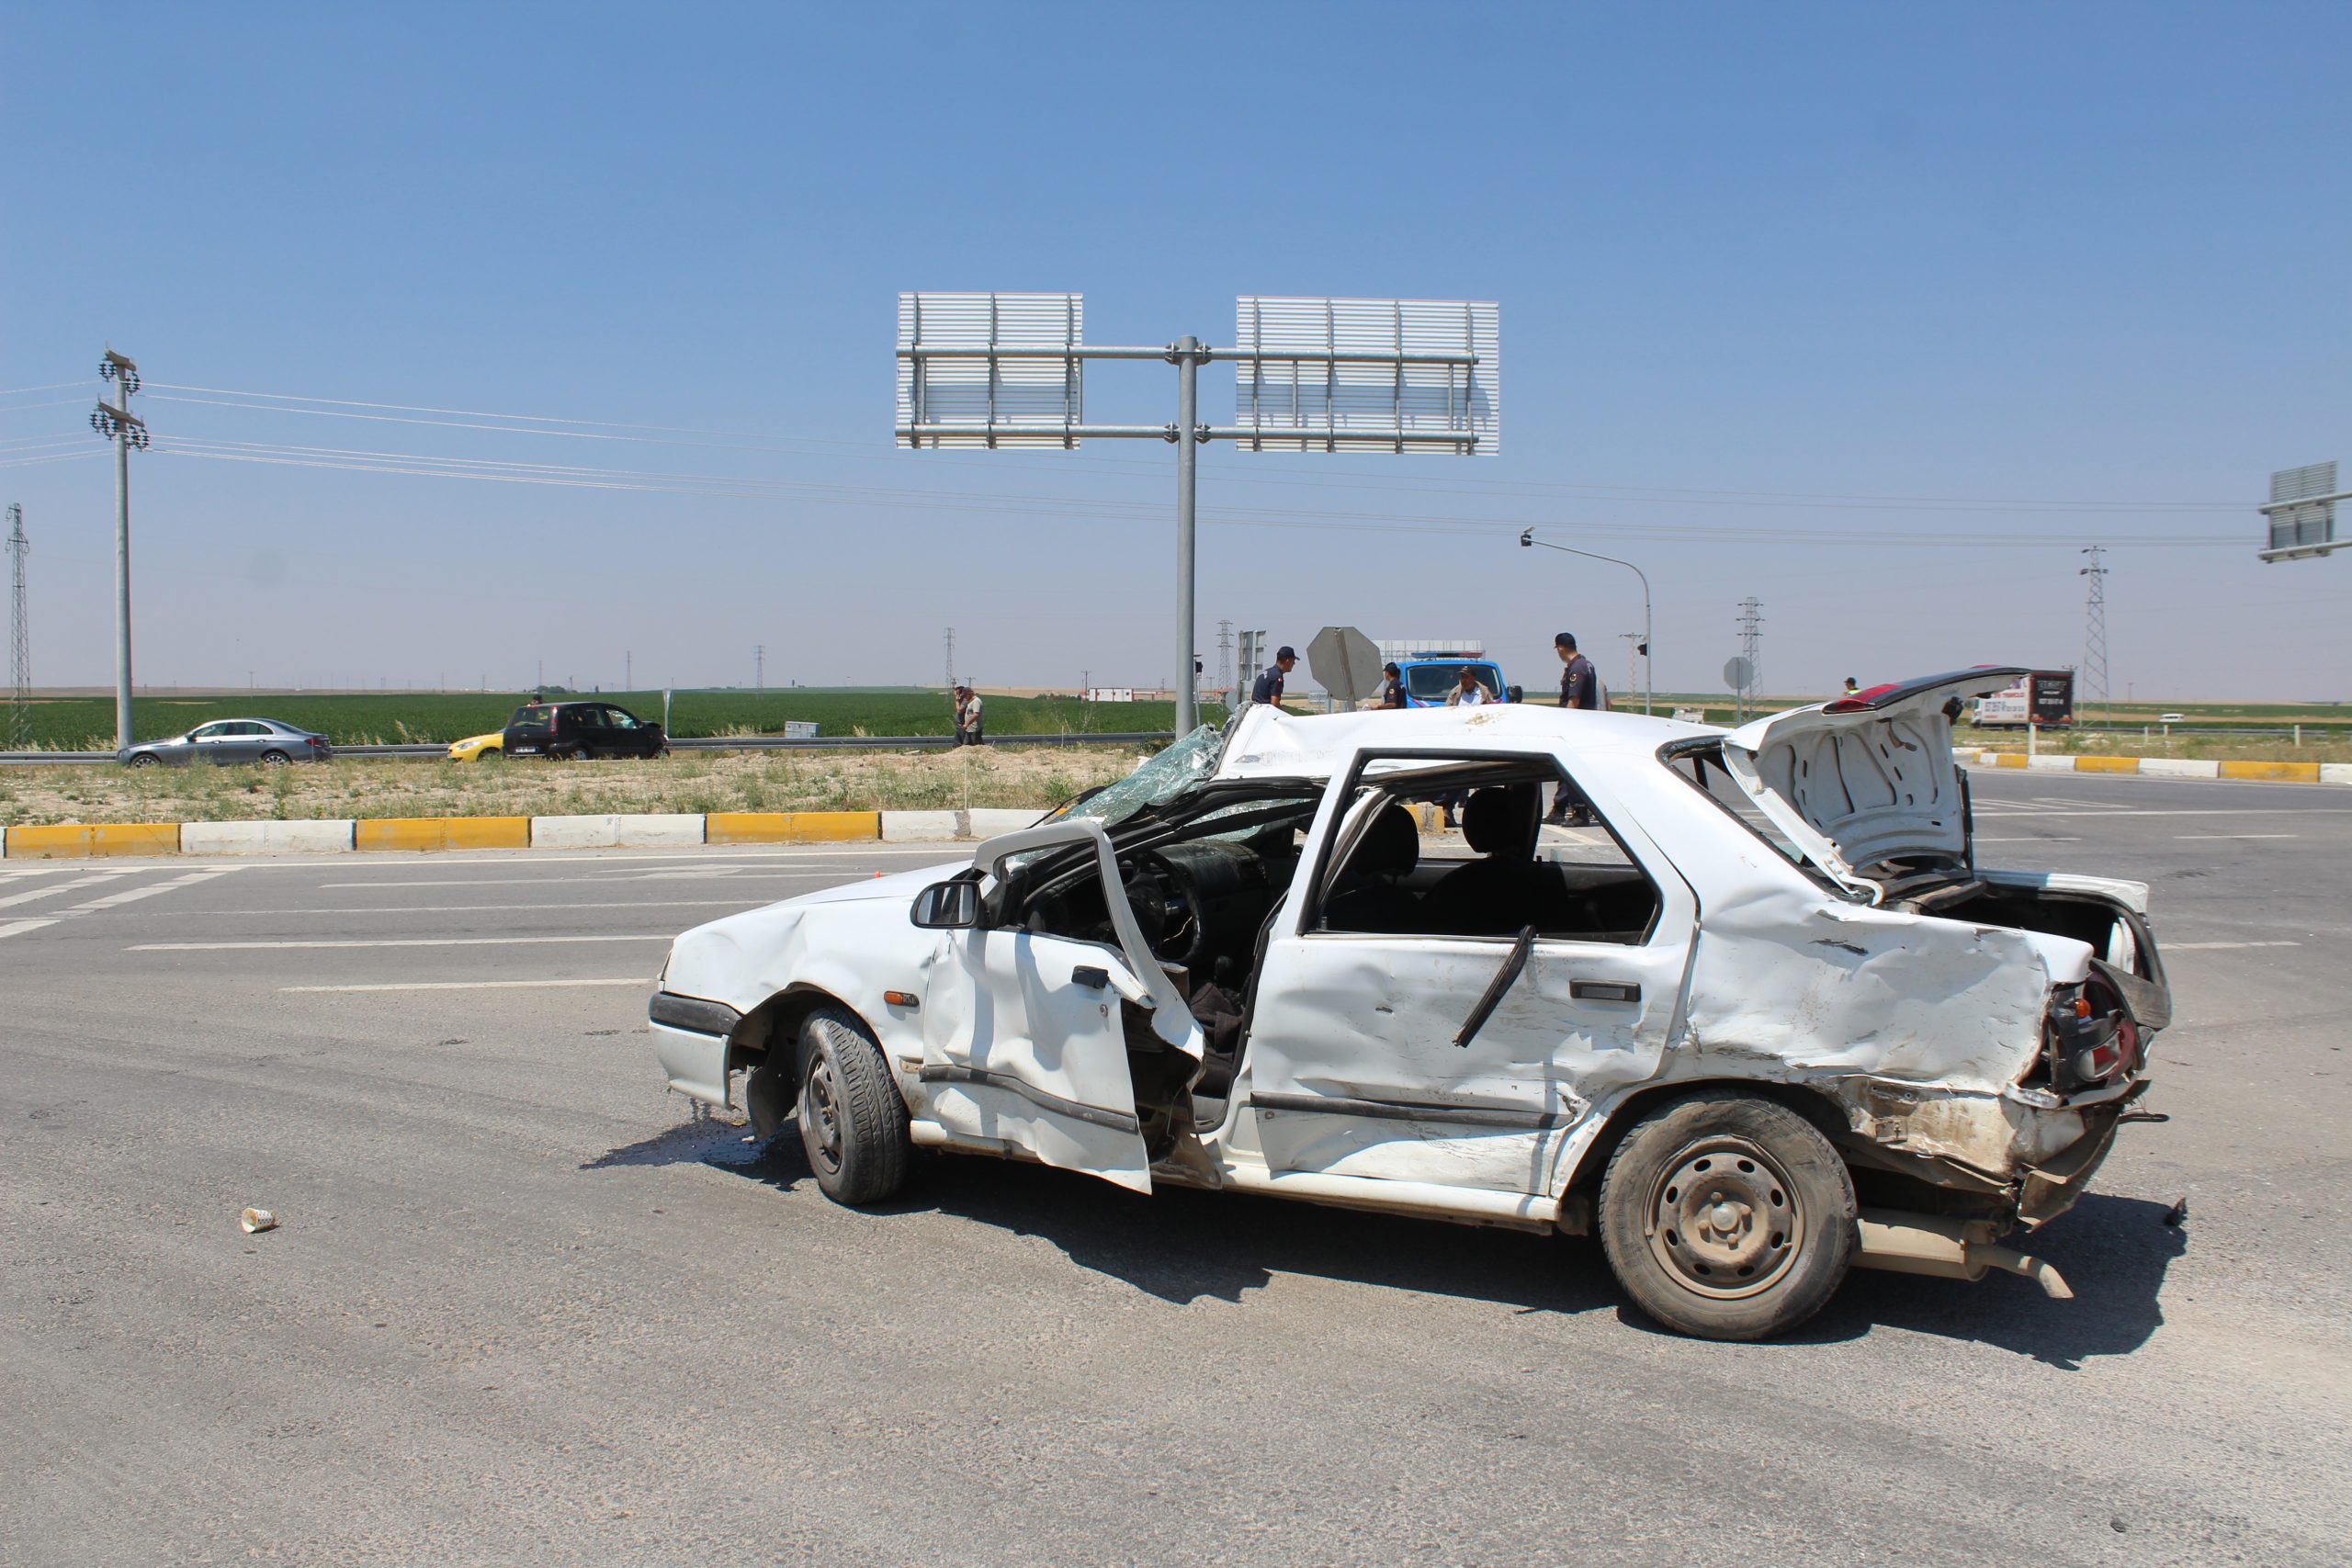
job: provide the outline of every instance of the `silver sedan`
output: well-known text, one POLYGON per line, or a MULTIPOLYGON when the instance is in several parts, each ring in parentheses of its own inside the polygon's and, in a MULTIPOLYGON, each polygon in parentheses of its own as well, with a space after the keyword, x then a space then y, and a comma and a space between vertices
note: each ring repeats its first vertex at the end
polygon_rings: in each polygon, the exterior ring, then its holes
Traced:
POLYGON ((268 719, 224 719, 198 726, 182 736, 140 743, 118 751, 118 759, 127 766, 182 765, 200 761, 223 765, 257 763, 275 766, 294 762, 325 761, 332 753, 324 736, 268 719))

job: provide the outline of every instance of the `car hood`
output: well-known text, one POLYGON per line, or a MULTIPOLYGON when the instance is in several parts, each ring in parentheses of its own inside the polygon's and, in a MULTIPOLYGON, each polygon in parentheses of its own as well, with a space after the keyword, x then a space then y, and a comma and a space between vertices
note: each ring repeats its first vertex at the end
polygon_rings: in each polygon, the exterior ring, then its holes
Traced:
POLYGON ((1886 880, 1938 867, 1959 868, 1969 861, 1970 831, 1945 706, 1951 701, 2003 689, 2026 670, 1988 666, 1882 685, 1848 697, 1762 718, 1732 732, 1722 742, 1726 770, 1767 818, 1831 876, 1854 890, 1874 894, 1886 880))
POLYGON ((890 898, 910 902, 924 887, 969 869, 971 863, 968 858, 916 870, 850 882, 782 901, 782 906, 797 907, 890 898))

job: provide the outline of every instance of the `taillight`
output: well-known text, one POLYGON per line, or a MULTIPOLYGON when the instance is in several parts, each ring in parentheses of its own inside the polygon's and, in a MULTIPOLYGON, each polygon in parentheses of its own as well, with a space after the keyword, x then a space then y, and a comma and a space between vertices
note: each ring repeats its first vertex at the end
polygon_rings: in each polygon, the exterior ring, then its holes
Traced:
POLYGON ((2130 1064, 2137 1046, 2137 1032, 2113 998, 2087 984, 2061 987, 2053 994, 2046 1032, 2051 1087, 2061 1094, 2075 1092, 2107 1081, 2130 1064))
POLYGON ((306 744, 314 749, 323 749, 327 743, 320 737, 313 736, 306 738, 306 744))

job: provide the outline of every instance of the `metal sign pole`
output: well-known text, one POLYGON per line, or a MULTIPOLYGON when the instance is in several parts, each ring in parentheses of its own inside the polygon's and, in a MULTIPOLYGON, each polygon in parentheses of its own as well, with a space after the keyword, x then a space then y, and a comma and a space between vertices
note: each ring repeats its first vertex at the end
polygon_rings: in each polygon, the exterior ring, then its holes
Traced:
POLYGON ((1188 334, 1178 339, 1169 355, 1178 368, 1177 474, 1177 513, 1178 555, 1176 589, 1178 628, 1178 686, 1173 730, 1180 738, 1190 734, 1196 726, 1194 663, 1195 568, 1195 507, 1197 468, 1197 385, 1200 358, 1198 340, 1188 334))
MULTIPOLYGON (((1246 296, 1237 299, 1237 345, 1220 350, 1188 335, 1159 347, 1085 344, 1081 297, 1076 294, 907 293, 899 296, 896 437, 902 447, 1073 447, 1087 439, 1159 439, 1177 442, 1177 665, 1174 715, 1180 735, 1197 726, 1196 545, 1197 446, 1215 438, 1247 443, 1252 451, 1446 451, 1467 456, 1498 451, 1497 309, 1491 302, 1304 299, 1246 296), (1179 370, 1179 408, 1174 423, 1146 425, 1090 424, 1083 416, 1081 369, 1085 360, 1162 360, 1179 370), (1241 425, 1204 424, 1198 409, 1198 368, 1216 359, 1247 363, 1250 392, 1241 425)), ((1246 657, 1236 684, 1254 674, 1255 660, 1246 657)))

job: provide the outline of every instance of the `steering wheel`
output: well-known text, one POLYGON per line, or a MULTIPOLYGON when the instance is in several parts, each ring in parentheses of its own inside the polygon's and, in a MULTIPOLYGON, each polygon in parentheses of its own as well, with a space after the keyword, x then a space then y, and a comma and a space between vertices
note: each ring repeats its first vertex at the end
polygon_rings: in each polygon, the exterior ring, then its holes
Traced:
POLYGON ((1154 956, 1165 963, 1195 965, 1206 942, 1206 932, 1193 892, 1180 868, 1157 861, 1149 867, 1140 867, 1129 886, 1131 893, 1145 891, 1156 906, 1149 911, 1137 909, 1138 921, 1147 933, 1154 956))

